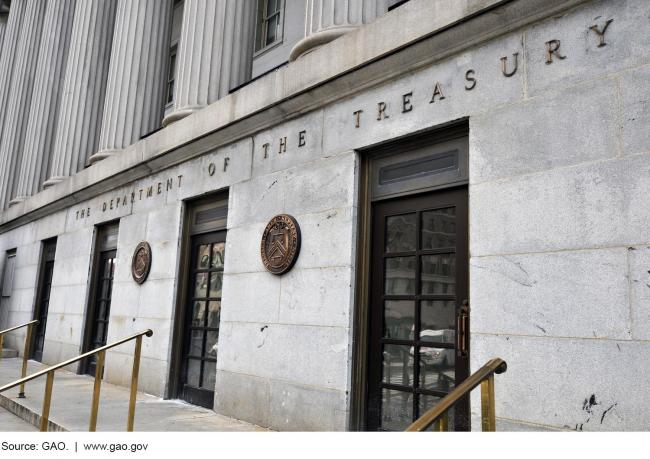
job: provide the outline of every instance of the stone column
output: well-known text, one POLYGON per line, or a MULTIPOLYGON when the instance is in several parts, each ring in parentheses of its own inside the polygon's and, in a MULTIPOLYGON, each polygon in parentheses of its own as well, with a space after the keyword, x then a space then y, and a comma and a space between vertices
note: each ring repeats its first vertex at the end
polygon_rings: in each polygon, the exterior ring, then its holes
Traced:
POLYGON ((164 112, 164 91, 166 87, 170 40, 172 4, 172 0, 119 0, 117 12, 103 115, 99 147, 100 151, 90 157, 91 163, 101 160, 134 143, 142 136, 160 127, 162 116, 164 112))
POLYGON ((29 110, 31 103, 32 92, 45 13, 47 2, 40 0, 27 0, 24 17, 19 36, 9 94, 0 146, 0 209, 5 209, 14 191, 16 180, 16 169, 20 165, 29 110))
POLYGON ((114 29, 117 0, 77 0, 70 44, 69 56, 66 66, 62 96, 53 150, 49 177, 43 187, 47 187, 62 181, 85 167, 91 155, 97 151, 98 147, 114 29))
POLYGON ((3 40, 5 32, 7 26, 8 14, 9 11, 7 7, 0 1, 0 55, 1 53, 3 40))
POLYGON ((255 26, 255 2, 235 0, 185 0, 174 90, 174 110, 163 121, 164 126, 203 108, 228 94, 231 89, 247 81, 251 76, 255 26))
POLYGON ((14 67, 15 56, 19 38, 27 0, 14 0, 8 16, 4 34, 2 47, 0 49, 0 142, 1 142, 5 116, 8 103, 9 93, 14 67))
POLYGON ((290 62, 306 53, 333 40, 358 27, 372 22, 388 10, 388 0, 307 0, 307 5, 305 31, 305 37, 294 46, 290 53, 290 62))
POLYGON ((16 197, 11 201, 10 205, 17 203, 38 192, 39 188, 46 178, 52 151, 60 99, 68 53, 76 0, 50 0, 47 4, 44 27, 38 57, 38 61, 21 162, 16 193, 16 197))

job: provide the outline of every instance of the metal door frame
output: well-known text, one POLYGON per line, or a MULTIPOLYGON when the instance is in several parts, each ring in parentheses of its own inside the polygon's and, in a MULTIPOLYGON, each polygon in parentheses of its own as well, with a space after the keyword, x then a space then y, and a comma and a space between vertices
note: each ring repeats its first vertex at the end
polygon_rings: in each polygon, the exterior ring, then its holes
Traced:
MULTIPOLYGON (((42 355, 43 349, 41 349, 40 359, 36 355, 36 349, 38 330, 42 327, 46 328, 47 323, 43 324, 41 317, 41 310, 43 306, 43 297, 45 290, 45 280, 46 266, 49 262, 53 263, 52 270, 54 270, 55 257, 57 242, 57 237, 42 241, 41 254, 41 259, 39 263, 39 268, 37 286, 37 293, 35 300, 33 311, 33 320, 40 320, 34 331, 30 345, 30 359, 42 361, 42 355), (54 246, 51 261, 48 257, 47 250, 50 245, 54 246)), ((49 302, 51 295, 51 278, 50 280, 50 292, 48 292, 48 310, 49 308, 49 302)), ((45 345, 45 338, 43 338, 43 348, 45 345)))

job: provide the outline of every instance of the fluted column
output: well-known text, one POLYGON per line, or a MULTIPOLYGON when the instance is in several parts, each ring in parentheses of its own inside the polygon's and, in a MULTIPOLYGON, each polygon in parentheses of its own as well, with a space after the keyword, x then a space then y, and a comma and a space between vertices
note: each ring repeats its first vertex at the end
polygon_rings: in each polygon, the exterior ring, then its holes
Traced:
POLYGON ((3 41, 5 32, 7 26, 8 14, 8 9, 3 5, 2 5, 0 1, 0 53, 1 55, 2 45, 3 41))
POLYGON ((10 201, 10 205, 17 203, 38 192, 39 188, 46 178, 54 141, 54 132, 56 127, 61 90, 68 53, 76 0, 49 0, 47 4, 42 38, 38 55, 38 61, 25 138, 15 197, 10 201))
POLYGON ((14 62, 20 36, 20 31, 24 15, 27 0, 14 0, 8 16, 4 34, 2 47, 0 53, 0 144, 1 142, 5 115, 7 110, 10 87, 14 68, 14 62))
POLYGON ((294 46, 290 54, 290 60, 293 61, 305 53, 325 44, 358 27, 372 22, 387 11, 388 5, 387 0, 307 0, 307 6, 305 30, 305 37, 294 46))
POLYGON ((177 71, 174 88, 174 109, 163 121, 164 126, 208 105, 229 93, 230 89, 244 83, 251 76, 255 26, 255 2, 235 0, 185 0, 177 63, 177 71))
POLYGON ((43 187, 47 187, 59 183, 83 168, 87 163, 91 155, 97 151, 98 147, 114 29, 117 0, 77 0, 71 37, 69 55, 66 67, 49 177, 43 187))
POLYGON ((169 55, 172 4, 172 0, 119 0, 117 12, 103 115, 99 147, 99 152, 90 157, 91 164, 105 158, 139 140, 141 136, 154 130, 160 126, 164 108, 164 93, 169 55))
POLYGON ((14 65, 14 71, 12 76, 7 109, 0 147, 0 209, 4 209, 11 198, 16 182, 16 171, 21 159, 32 93, 45 12, 47 3, 42 0, 27 0, 23 22, 20 32, 14 65))

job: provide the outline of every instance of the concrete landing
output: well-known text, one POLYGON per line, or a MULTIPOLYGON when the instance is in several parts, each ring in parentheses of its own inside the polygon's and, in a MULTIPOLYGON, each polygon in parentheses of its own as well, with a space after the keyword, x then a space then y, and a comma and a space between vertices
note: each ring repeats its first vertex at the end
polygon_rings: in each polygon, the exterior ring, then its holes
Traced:
MULTIPOLYGON (((267 431, 260 427, 220 415, 210 410, 175 400, 165 400, 143 393, 138 393, 135 418, 135 431, 267 431)), ((87 431, 91 406, 94 378, 59 369, 55 374, 50 414, 50 430, 67 431, 87 431)), ((18 387, 0 394, 0 406, 8 411, 7 415, 16 415, 24 422, 25 430, 34 430, 28 427, 39 426, 44 393, 45 377, 43 376, 26 384, 26 399, 17 399, 18 387)), ((128 388, 102 382, 97 427, 97 431, 126 431, 129 394, 128 388)), ((18 358, 9 358, 0 360, 0 386, 19 379, 22 361, 18 358)), ((19 424, 12 418, 0 416, 0 431, 16 431, 19 424)), ((30 360, 28 367, 29 375, 48 366, 30 360)))

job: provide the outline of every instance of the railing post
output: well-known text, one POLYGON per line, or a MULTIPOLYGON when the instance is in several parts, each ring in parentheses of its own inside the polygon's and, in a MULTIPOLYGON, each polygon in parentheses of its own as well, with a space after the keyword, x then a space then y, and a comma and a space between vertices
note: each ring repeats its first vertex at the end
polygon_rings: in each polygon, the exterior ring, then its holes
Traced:
MULTIPOLYGON (((22 367, 21 378, 25 378, 27 371, 27 365, 29 357, 30 347, 32 335, 32 329, 34 324, 30 323, 27 327, 27 331, 26 336, 24 348, 22 367)), ((25 398, 25 385, 23 382, 20 386, 18 398, 25 398)))
POLYGON ((445 412, 438 422, 438 431, 441 432, 447 432, 448 430, 448 412, 445 412))
POLYGON ((89 427, 89 431, 92 432, 96 431, 97 419, 99 402, 100 396, 101 382, 103 373, 105 358, 105 351, 100 351, 97 356, 94 386, 89 427))
POLYGON ((482 422, 482 431, 487 432, 492 432, 496 431, 495 403, 494 386, 494 374, 491 374, 488 378, 481 382, 481 400, 482 422))
POLYGON ((54 376, 54 371, 50 371, 47 375, 42 411, 40 427, 40 432, 46 432, 48 428, 49 415, 53 384, 54 376))
POLYGON ((139 335, 136 339, 134 356, 132 376, 129 405, 127 425, 127 432, 133 432, 136 400, 137 394, 138 378, 140 361, 142 340, 142 335, 139 335))
POLYGON ((0 361, 3 357, 3 348, 4 334, 0 334, 0 361))

